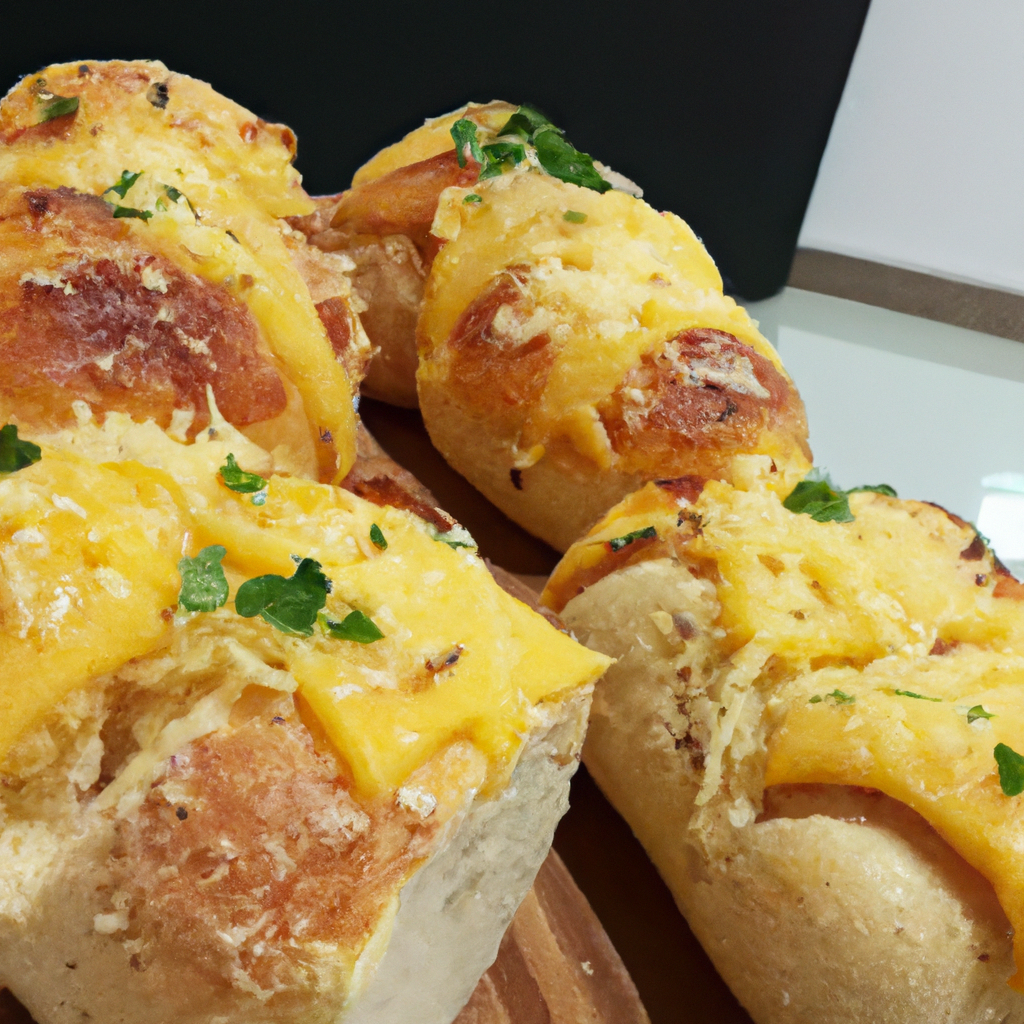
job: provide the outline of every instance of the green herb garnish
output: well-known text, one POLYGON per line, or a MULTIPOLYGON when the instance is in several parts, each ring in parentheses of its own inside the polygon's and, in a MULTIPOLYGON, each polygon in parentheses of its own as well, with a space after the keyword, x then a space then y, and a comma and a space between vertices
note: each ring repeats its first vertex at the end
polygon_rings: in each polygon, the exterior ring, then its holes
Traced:
POLYGON ((990 719, 997 716, 993 713, 987 712, 981 704, 974 706, 967 711, 967 722, 970 724, 979 719, 990 719))
POLYGON ((118 205, 114 205, 112 212, 114 218, 134 218, 148 221, 153 215, 152 211, 118 205))
POLYGON ((994 757, 998 765, 1000 784, 1005 796, 1016 796, 1024 791, 1024 757, 1005 744, 999 742, 994 749, 994 757))
POLYGON ((478 546, 468 530, 459 524, 454 524, 448 531, 442 531, 433 526, 428 524, 428 529, 433 539, 446 544, 453 549, 464 548, 475 550, 478 546))
POLYGON ((830 699, 837 704, 847 705, 855 703, 856 699, 855 695, 850 695, 838 689, 836 689, 825 695, 817 695, 813 696, 809 699, 809 703, 816 704, 830 699))
POLYGON ((346 640, 364 644, 369 644, 381 639, 384 635, 377 625, 366 615, 362 611, 355 610, 350 613, 340 622, 331 619, 321 612, 318 617, 322 628, 327 635, 334 639, 346 640))
POLYGON ((796 486, 783 502, 784 507, 793 512, 806 514, 818 522, 830 522, 847 523, 855 520, 850 510, 848 499, 849 494, 857 492, 873 492, 896 498, 896 491, 888 485, 865 485, 844 490, 835 487, 827 474, 815 470, 796 486))
POLYGON ((383 551, 387 549, 388 543, 382 531, 378 525, 375 523, 371 526, 369 534, 371 542, 379 549, 383 551))
POLYGON ((545 171, 561 180, 602 193, 611 189, 612 185, 603 179, 594 167, 592 157, 577 150, 564 138, 561 130, 549 125, 538 130, 534 135, 532 142, 536 149, 538 159, 545 171))
POLYGON ((125 198, 128 191, 132 188, 143 172, 131 172, 127 170, 123 170, 120 177, 116 183, 104 191, 103 195, 113 192, 117 194, 121 199, 125 198))
POLYGON ((657 532, 654 526, 649 526, 629 533, 625 535, 611 539, 606 542, 609 548, 612 552, 616 552, 640 539, 652 538, 657 537, 657 532))
POLYGON ((460 167, 465 167, 467 162, 467 155, 482 166, 484 162, 484 156, 477 140, 477 125, 468 118, 461 118, 452 125, 450 133, 455 143, 457 158, 460 167))
POLYGON ((8 424, 0 429, 0 473, 11 473, 29 466, 41 460, 41 450, 39 446, 29 441, 19 439, 17 426, 13 424, 8 424))
POLYGON ((60 97, 54 96, 42 109, 39 124, 45 123, 58 117, 67 115, 77 111, 80 102, 79 97, 60 97))
POLYGON ((238 493, 251 494, 262 491, 267 485, 266 479, 257 474, 242 470, 237 463, 233 454, 229 453, 225 464, 219 468, 219 472, 221 479, 228 488, 238 493))
POLYGON ((465 204, 478 204, 483 202, 482 197, 475 193, 469 193, 464 197, 463 202, 465 204))
POLYGON ((228 598, 229 588, 221 563, 227 550, 219 544, 203 548, 194 558, 183 557, 177 565, 182 581, 178 599, 178 605, 188 611, 197 612, 211 612, 223 606, 228 598))
POLYGON ((896 689, 894 691, 895 695, 934 702, 942 702, 942 699, 923 695, 908 690, 896 689))
POLYGON ((584 223, 587 219, 587 214, 572 210, 567 210, 563 215, 563 220, 572 223, 584 223))
POLYGON ((311 637, 318 612, 325 606, 327 596, 331 590, 331 581, 323 574, 321 564, 309 557, 298 560, 296 572, 288 579, 274 573, 248 580, 239 587, 235 599, 235 608, 239 615, 249 618, 259 615, 268 623, 284 633, 311 637))
POLYGON ((484 163, 479 176, 480 180, 500 175, 505 169, 516 166, 525 159, 525 147, 519 144, 504 142, 496 142, 482 147, 484 163))
POLYGON ((544 127, 554 127, 549 119, 539 111, 529 105, 521 105, 498 132, 499 136, 517 135, 527 141, 531 141, 536 131, 544 127))

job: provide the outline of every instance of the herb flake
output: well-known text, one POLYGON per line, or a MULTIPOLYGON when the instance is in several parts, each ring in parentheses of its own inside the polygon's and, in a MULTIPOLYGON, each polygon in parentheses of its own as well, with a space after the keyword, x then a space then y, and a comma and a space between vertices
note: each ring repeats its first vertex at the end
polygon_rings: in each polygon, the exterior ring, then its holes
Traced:
POLYGON ((1007 796, 1017 796, 1024 791, 1024 757, 1004 743, 998 743, 993 752, 998 768, 1000 783, 1003 793, 1007 796))
POLYGON ((654 526, 649 526, 633 531, 625 535, 611 539, 606 542, 609 549, 613 552, 617 552, 638 540, 657 537, 657 532, 654 526))
POLYGON ((967 711, 967 721, 969 725, 975 721, 981 719, 990 719, 996 717, 995 713, 991 713, 984 709, 983 705, 979 704, 972 707, 967 711))
POLYGON ((567 222, 579 224, 584 223, 587 219, 587 214, 585 213, 573 210, 568 210, 563 213, 563 220, 567 222))
POLYGON ((235 609, 241 617, 251 618, 258 615, 281 632, 292 635, 312 636, 318 612, 325 606, 327 596, 331 590, 331 581, 324 575, 320 563, 310 558, 301 558, 298 563, 295 573, 287 578, 272 573, 248 580, 239 587, 235 599, 235 609))
POLYGON ((132 172, 128 170, 123 170, 120 177, 116 183, 105 190, 103 195, 113 192, 118 195, 121 199, 125 198, 127 193, 141 176, 143 172, 132 172))
POLYGON ((473 193, 469 193, 464 197, 463 202, 465 204, 479 204, 483 202, 482 198, 479 194, 473 193))
POLYGON ((374 546, 382 551, 387 549, 388 543, 382 531, 375 522, 371 527, 369 533, 370 539, 374 546))
POLYGON ((0 473, 11 473, 27 467, 39 461, 42 457, 41 448, 32 442, 18 438, 18 427, 13 424, 7 424, 0 429, 0 473))
POLYGON ((931 697, 907 690, 899 689, 894 689, 894 695, 934 702, 942 702, 942 698, 931 697))
POLYGON ((809 703, 816 704, 824 702, 831 701, 839 705, 850 705, 856 702, 856 697, 846 693, 838 689, 835 689, 829 693, 824 695, 814 695, 809 699, 809 703))
POLYGON ((461 118, 452 125, 450 132, 455 144, 457 157, 460 168, 464 168, 469 158, 482 165, 484 161, 484 156, 477 138, 477 126, 473 121, 467 118, 461 118))
POLYGON ((336 621, 321 613, 318 618, 324 633, 334 639, 345 640, 363 644, 369 644, 383 638, 384 634, 374 622, 364 613, 358 610, 353 610, 342 621, 336 621))
POLYGON ((62 97, 54 96, 42 109, 39 122, 41 124, 62 116, 74 113, 78 110, 80 101, 79 97, 62 97))
POLYGON ((224 484, 232 491, 244 494, 252 494, 262 491, 267 485, 267 480, 260 475, 243 470, 238 464, 233 454, 229 453, 225 463, 219 470, 219 474, 224 484))
POLYGON ((192 612, 211 612, 223 606, 228 598, 229 588, 221 563, 227 552, 222 545, 214 545, 202 549, 194 558, 183 557, 178 564, 178 570, 182 581, 178 599, 179 607, 192 612))
POLYGON ((896 498, 896 491, 887 484, 859 486, 845 490, 835 487, 828 475, 815 470, 804 479, 800 481, 783 502, 784 507, 795 513, 808 514, 815 522, 828 522, 847 523, 855 520, 849 507, 848 494, 860 492, 872 492, 896 498))

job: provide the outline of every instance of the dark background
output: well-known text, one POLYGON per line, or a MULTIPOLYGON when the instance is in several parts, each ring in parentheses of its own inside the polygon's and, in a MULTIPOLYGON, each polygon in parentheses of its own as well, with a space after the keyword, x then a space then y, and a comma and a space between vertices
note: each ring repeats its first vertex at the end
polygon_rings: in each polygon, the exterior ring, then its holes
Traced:
POLYGON ((340 192, 360 163, 419 123, 473 99, 534 103, 565 129, 573 143, 639 183, 651 205, 680 213, 704 240, 733 293, 752 301, 775 293, 786 281, 804 211, 868 5, 868 0, 686 0, 595 5, 531 0, 486 5, 376 2, 231 4, 186 3, 4 3, 0 15, 0 90, 49 63, 82 59, 157 57, 176 71, 202 78, 264 118, 288 123, 299 136, 298 164, 311 193, 340 192))

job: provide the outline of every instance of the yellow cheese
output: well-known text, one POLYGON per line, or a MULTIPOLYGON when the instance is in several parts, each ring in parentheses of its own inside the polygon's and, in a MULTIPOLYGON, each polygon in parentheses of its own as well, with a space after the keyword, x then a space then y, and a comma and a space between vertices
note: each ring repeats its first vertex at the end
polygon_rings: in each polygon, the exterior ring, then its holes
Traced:
POLYGON ((598 193, 531 170, 522 170, 476 183, 472 189, 449 188, 442 194, 432 232, 447 241, 433 263, 418 330, 421 344, 421 378, 431 380, 446 373, 441 348, 466 308, 501 270, 518 265, 529 269, 523 288, 537 308, 523 339, 546 330, 558 351, 542 396, 519 445, 523 449, 564 435, 599 464, 610 462, 610 448, 594 406, 614 390, 642 355, 688 328, 707 327, 731 333, 782 369, 780 359, 742 307, 723 294, 721 276, 696 235, 673 213, 659 213, 638 198, 620 191, 598 193), (586 216, 581 223, 564 220, 567 210, 586 216), (463 202, 471 190, 483 197, 480 203, 463 202))
POLYGON ((652 483, 623 502, 567 553, 544 594, 545 603, 559 609, 582 588, 628 561, 670 557, 713 584, 719 607, 716 672, 707 684, 714 711, 700 804, 706 803, 729 771, 751 778, 750 763, 764 764, 763 784, 820 783, 873 787, 915 809, 991 882, 1014 928, 1018 972, 1010 983, 1024 991, 1024 858, 1020 847, 1024 802, 1002 792, 994 749, 999 742, 1024 755, 1024 588, 1001 572, 967 525, 934 506, 865 492, 849 495, 852 523, 818 522, 787 510, 768 485, 772 475, 757 457, 746 457, 739 487, 710 481, 692 503, 652 483), (750 705, 765 708, 757 728, 758 741, 732 751, 729 728, 751 692, 757 695, 750 705), (613 552, 608 542, 648 527, 656 529, 657 542, 613 552))
POLYGON ((171 640, 160 612, 178 602, 177 558, 214 543, 227 548, 224 566, 234 591, 243 580, 266 574, 293 575, 293 556, 316 558, 332 585, 325 612, 336 621, 357 609, 374 620, 385 636, 370 645, 334 639, 317 630, 311 638, 286 635, 258 618, 241 620, 230 603, 215 613, 178 616, 176 630, 202 617, 205 632, 239 640, 266 663, 286 669, 352 773, 356 789, 367 798, 395 792, 414 771, 455 741, 468 741, 487 758, 489 787, 507 776, 535 716, 535 704, 594 682, 609 661, 584 649, 500 589, 476 554, 434 540, 426 524, 407 512, 375 506, 339 488, 293 478, 272 477, 262 506, 224 486, 217 472, 241 437, 223 423, 196 445, 179 445, 151 425, 124 428, 126 418, 112 417, 90 442, 84 428, 78 444, 107 444, 157 468, 134 461, 102 465, 76 455, 47 453, 41 462, 0 482, 0 529, 5 542, 0 568, 0 593, 4 594, 0 705, 9 711, 0 728, 0 760, 26 728, 39 723, 68 692, 171 640), (32 586, 38 594, 34 621, 44 624, 53 590, 67 577, 89 600, 86 623, 58 633, 22 632, 18 587, 32 586), (60 558, 24 561, 41 544, 60 551, 60 558), (102 587, 107 564, 120 582, 111 594, 102 587), (375 523, 388 541, 383 551, 369 541, 375 523), (43 680, 26 698, 24 680, 43 680), (86 513, 63 511, 64 497, 86 513), (93 551, 101 542, 113 545, 107 555, 93 551))
MULTIPOLYGON (((92 64, 88 75, 79 75, 80 64, 52 66, 22 81, 2 102, 0 122, 34 124, 39 115, 35 89, 40 77, 53 94, 80 97, 79 111, 64 136, 40 139, 29 132, 0 147, 0 180, 25 186, 66 187, 97 195, 116 183, 125 169, 143 174, 123 198, 114 196, 120 204, 154 213, 150 220, 128 219, 132 232, 183 269, 227 287, 248 306, 300 392, 311 423, 332 436, 336 453, 320 470, 341 479, 355 459, 355 424, 350 383, 334 354, 307 287, 290 256, 282 217, 309 214, 314 208, 293 165, 294 135, 282 126, 266 124, 201 81, 170 73, 160 62, 111 62, 92 64), (166 84, 168 100, 163 108, 148 98, 150 84, 166 84), (179 190, 187 200, 171 201, 163 186, 179 190)), ((322 459, 331 448, 317 443, 322 459)))
POLYGON ((48 452, 40 463, 0 479, 0 750, 5 756, 24 732, 40 724, 58 703, 88 680, 152 650, 163 642, 170 627, 160 612, 175 607, 179 583, 176 568, 187 526, 175 484, 162 474, 131 463, 101 466, 73 455, 48 452))

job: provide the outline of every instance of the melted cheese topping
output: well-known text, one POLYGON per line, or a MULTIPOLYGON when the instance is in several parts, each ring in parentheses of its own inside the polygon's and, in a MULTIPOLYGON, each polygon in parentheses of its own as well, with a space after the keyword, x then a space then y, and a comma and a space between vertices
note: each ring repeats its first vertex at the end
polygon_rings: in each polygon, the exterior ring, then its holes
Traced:
POLYGON ((442 194, 432 232, 446 242, 433 263, 420 321, 421 381, 443 379, 447 373, 445 343, 465 310, 501 271, 516 266, 529 269, 524 287, 536 309, 528 336, 547 331, 557 349, 554 364, 520 445, 524 450, 563 435, 604 469, 611 465, 612 451, 595 408, 645 355, 689 328, 704 327, 729 332, 765 356, 784 374, 778 355, 744 310, 723 294, 721 277, 697 236, 673 213, 658 213, 641 200, 617 190, 601 194, 526 169, 476 183, 472 190, 449 188, 442 194), (563 219, 568 210, 585 216, 582 224, 563 219), (470 190, 483 197, 480 203, 463 202, 470 190))
POLYGON ((102 673, 172 643, 172 633, 201 617, 204 629, 245 650, 256 662, 286 671, 351 771, 357 792, 367 797, 393 793, 422 765, 456 740, 467 740, 485 755, 489 768, 485 785, 494 785, 510 773, 540 702, 596 681, 608 660, 587 651, 498 588, 477 555, 434 541, 425 523, 408 513, 372 505, 342 489, 292 478, 272 477, 263 506, 224 487, 217 472, 231 451, 248 469, 262 468, 253 446, 223 422, 194 445, 177 444, 151 423, 140 427, 113 413, 101 429, 88 425, 75 433, 71 447, 90 454, 139 459, 102 465, 83 455, 46 449, 41 462, 0 481, 0 528, 4 542, 0 570, 3 671, 0 700, 9 713, 0 720, 0 756, 6 756, 26 730, 41 723, 63 697, 102 673), (355 608, 371 617, 385 637, 368 645, 333 639, 318 631, 312 638, 288 636, 259 619, 240 619, 231 605, 206 615, 171 616, 180 584, 176 561, 212 543, 226 547, 225 567, 233 593, 243 580, 269 573, 292 576, 295 556, 315 558, 333 583, 325 612, 338 621, 355 608), (389 542, 382 552, 368 538, 375 522, 389 542), (23 679, 35 681, 26 694, 23 679))
MULTIPOLYGON (((711 739, 698 806, 709 802, 725 779, 751 778, 749 765, 761 758, 763 784, 825 783, 874 787, 916 809, 971 864, 989 879, 1014 927, 1018 972, 1010 983, 1024 991, 1024 858, 1019 839, 1024 823, 1024 803, 1003 793, 993 749, 1001 742, 1024 754, 1024 587, 999 570, 970 527, 933 506, 865 492, 849 495, 853 523, 817 523, 808 516, 789 512, 765 483, 772 475, 749 456, 745 483, 738 487, 710 481, 691 502, 653 484, 621 503, 566 555, 545 591, 544 602, 560 609, 581 589, 627 562, 671 557, 713 584, 718 603, 717 676, 707 690, 712 702, 711 739), (652 526, 658 537, 614 550, 609 540, 652 526), (748 722, 740 742, 737 722, 748 722)), ((745 794, 757 803, 761 791, 745 794)))
POLYGON ((107 194, 121 205, 154 212, 150 220, 129 219, 132 231, 183 269, 229 288, 254 313, 273 352, 282 360, 299 389, 311 424, 333 437, 333 446, 317 443, 322 475, 342 478, 355 459, 355 424, 350 383, 334 354, 307 287, 290 256, 288 231, 279 218, 311 213, 314 208, 293 165, 294 137, 287 128, 267 124, 197 80, 170 73, 159 61, 56 65, 22 81, 2 102, 0 114, 0 180, 28 186, 67 187, 98 195, 117 182, 123 170, 143 173, 124 197, 107 194), (37 125, 42 107, 38 96, 40 78, 50 94, 79 98, 79 107, 70 124, 58 132, 40 134, 37 125), (166 98, 162 107, 149 96, 153 86, 166 85, 166 98), (165 185, 177 190, 191 203, 198 219, 185 201, 168 198, 165 185))

